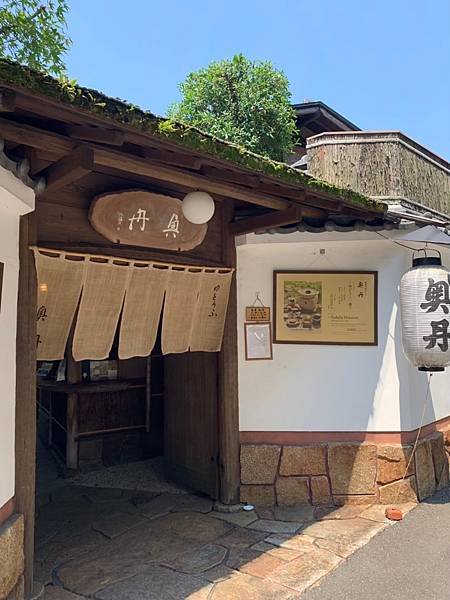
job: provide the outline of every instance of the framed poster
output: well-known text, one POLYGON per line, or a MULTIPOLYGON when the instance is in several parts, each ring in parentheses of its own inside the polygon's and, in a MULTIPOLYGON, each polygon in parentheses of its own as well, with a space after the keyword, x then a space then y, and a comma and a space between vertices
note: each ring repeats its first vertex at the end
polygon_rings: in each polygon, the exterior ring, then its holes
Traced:
POLYGON ((274 271, 274 343, 289 343, 341 345, 378 345, 377 321, 377 271, 274 271))
POLYGON ((272 360, 273 356, 272 351, 272 341, 271 322, 265 323, 245 323, 245 348, 246 360, 272 360))

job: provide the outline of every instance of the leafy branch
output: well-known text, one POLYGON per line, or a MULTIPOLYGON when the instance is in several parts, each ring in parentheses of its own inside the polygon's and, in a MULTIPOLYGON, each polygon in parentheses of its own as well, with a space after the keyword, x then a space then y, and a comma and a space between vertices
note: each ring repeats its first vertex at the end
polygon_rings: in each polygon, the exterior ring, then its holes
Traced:
POLYGON ((63 56, 71 45, 71 41, 66 32, 66 16, 68 9, 67 0, 48 0, 44 2, 40 0, 0 0, 0 57, 5 57, 26 64, 32 68, 56 75, 62 75, 65 71, 63 56))
MULTIPOLYGON (((9 23, 0 28, 0 35, 14 35, 15 31, 15 27, 17 27, 17 25, 13 23, 9 23)), ((44 5, 42 5, 38 7, 38 8, 34 13, 28 16, 27 14, 27 18, 28 20, 32 21, 37 17, 38 17, 40 13, 45 12, 48 8, 44 5)))

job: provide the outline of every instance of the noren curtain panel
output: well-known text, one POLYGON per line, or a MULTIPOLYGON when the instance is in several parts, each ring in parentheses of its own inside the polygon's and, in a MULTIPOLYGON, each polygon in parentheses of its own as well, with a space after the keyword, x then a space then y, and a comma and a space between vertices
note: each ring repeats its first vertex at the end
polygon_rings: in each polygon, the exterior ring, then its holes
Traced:
POLYGON ((75 318, 72 352, 75 360, 102 360, 108 357, 118 328, 119 332, 118 354, 121 359, 150 355, 155 343, 160 319, 162 312, 162 350, 164 354, 192 351, 217 352, 221 346, 233 269, 197 267, 76 254, 38 249, 34 249, 38 282, 37 337, 37 360, 56 360, 63 359, 70 330, 75 318))

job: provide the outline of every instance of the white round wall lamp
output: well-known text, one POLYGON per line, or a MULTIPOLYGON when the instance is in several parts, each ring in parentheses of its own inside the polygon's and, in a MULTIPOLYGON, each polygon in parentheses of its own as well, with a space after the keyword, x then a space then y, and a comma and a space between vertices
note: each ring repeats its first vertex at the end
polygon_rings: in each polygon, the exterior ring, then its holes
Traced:
POLYGON ((194 224, 203 224, 209 221, 215 213, 215 206, 213 198, 208 193, 200 191, 194 191, 187 194, 183 200, 182 205, 182 211, 185 218, 190 222, 194 224))

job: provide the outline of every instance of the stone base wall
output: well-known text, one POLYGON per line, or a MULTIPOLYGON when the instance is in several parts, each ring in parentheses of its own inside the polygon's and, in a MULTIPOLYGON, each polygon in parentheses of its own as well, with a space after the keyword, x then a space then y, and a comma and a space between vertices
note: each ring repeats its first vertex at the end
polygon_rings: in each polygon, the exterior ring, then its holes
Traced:
POLYGON ((24 523, 23 516, 18 514, 12 514, 0 527, 0 599, 15 600, 23 600, 24 596, 23 582, 24 560, 24 523))
POLYGON ((422 500, 449 484, 450 434, 450 430, 433 434, 419 441, 414 456, 410 459, 414 444, 356 443, 331 443, 300 445, 241 444, 241 501, 262 506, 289 506, 303 504, 340 506, 349 503, 374 503, 391 504, 422 500), (406 477, 402 478, 408 465, 406 477))

